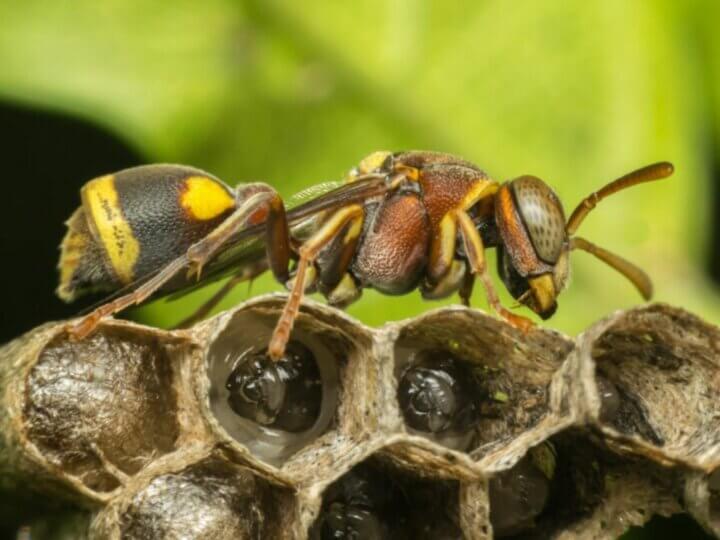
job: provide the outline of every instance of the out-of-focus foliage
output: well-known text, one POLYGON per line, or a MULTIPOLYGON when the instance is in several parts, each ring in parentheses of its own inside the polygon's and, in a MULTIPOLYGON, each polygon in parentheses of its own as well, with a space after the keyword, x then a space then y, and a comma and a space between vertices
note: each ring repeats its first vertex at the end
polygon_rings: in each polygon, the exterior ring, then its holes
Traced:
MULTIPOLYGON (((337 178, 372 150, 420 148, 455 152, 479 164, 499 181, 530 172, 554 185, 569 212, 579 199, 612 178, 654 160, 672 160, 676 176, 660 184, 639 187, 608 200, 584 223, 581 234, 642 264, 655 279, 657 299, 684 306, 716 322, 720 319, 720 297, 701 271, 711 238, 709 190, 720 151, 720 40, 715 38, 720 4, 714 0, 692 2, 604 0, 433 1, 295 2, 288 0, 146 2, 139 0, 26 1, 0 3, 0 99, 67 112, 90 120, 123 137, 154 161, 184 162, 208 169, 231 183, 260 179, 273 183, 285 195, 320 181, 337 178)), ((569 290, 560 299, 560 311, 547 325, 573 334, 612 310, 641 301, 629 284, 584 253, 573 257, 574 278, 569 290)), ((398 300, 369 292, 349 311, 374 325, 431 307, 415 293, 398 300)), ((147 323, 170 324, 212 292, 205 289, 171 305, 161 301, 140 311, 147 323)), ((253 293, 279 288, 266 276, 253 285, 253 293)), ((242 286, 224 306, 248 295, 242 286)), ((474 304, 486 307, 482 291, 475 292, 474 304)))
MULTIPOLYGON (((419 148, 449 151, 473 160, 499 180, 530 172, 555 186, 569 212, 579 199, 615 176, 656 160, 670 160, 676 165, 676 176, 663 183, 636 188, 608 200, 584 223, 581 234, 642 264, 655 279, 657 299, 684 306, 714 321, 720 320, 720 298, 701 271, 710 238, 709 207, 710 163, 720 134, 720 42, 713 38, 720 5, 713 0, 684 3, 667 0, 628 2, 623 0, 479 2, 442 1, 292 2, 288 0, 154 2, 119 0, 62 2, 32 0, 0 3, 0 98, 66 111, 89 119, 124 137, 155 161, 185 162, 210 170, 231 183, 260 179, 273 183, 285 195, 314 183, 338 177, 371 150, 419 148)), ((573 334, 614 309, 641 302, 629 283, 587 255, 579 252, 573 258, 574 277, 569 290, 561 296, 558 314, 545 324, 573 334)), ((417 293, 398 299, 367 292, 349 311, 373 325, 438 305, 423 303, 417 293)), ((167 325, 210 293, 206 290, 169 307, 163 301, 142 310, 146 321, 167 325)), ((252 293, 278 288, 268 277, 255 282, 252 293)), ((248 295, 243 286, 224 306, 248 295)), ((486 307, 482 291, 477 290, 474 305, 486 307)))

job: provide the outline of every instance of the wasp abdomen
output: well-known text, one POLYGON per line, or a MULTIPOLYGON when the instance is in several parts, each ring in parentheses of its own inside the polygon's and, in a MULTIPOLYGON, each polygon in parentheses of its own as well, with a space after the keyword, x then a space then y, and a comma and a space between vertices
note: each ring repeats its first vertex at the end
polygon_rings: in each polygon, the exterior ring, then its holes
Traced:
POLYGON ((61 247, 61 282, 57 292, 66 302, 91 291, 110 291, 139 277, 158 269, 186 252, 190 245, 203 238, 226 218, 236 206, 234 192, 218 179, 198 169, 176 165, 151 165, 132 168, 91 180, 82 189, 82 206, 68 222, 68 231, 61 247))

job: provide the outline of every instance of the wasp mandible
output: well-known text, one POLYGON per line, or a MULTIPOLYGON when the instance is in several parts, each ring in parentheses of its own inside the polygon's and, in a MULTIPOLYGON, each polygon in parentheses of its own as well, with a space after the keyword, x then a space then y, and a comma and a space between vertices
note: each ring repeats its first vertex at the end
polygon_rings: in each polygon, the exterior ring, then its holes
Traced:
POLYGON ((533 324, 529 319, 511 312, 501 304, 486 263, 485 250, 496 247, 499 276, 512 296, 545 320, 553 314, 569 273, 569 252, 577 248, 591 253, 629 279, 645 299, 651 298, 652 284, 645 272, 630 262, 574 234, 588 213, 604 198, 630 186, 670 176, 674 167, 667 161, 650 165, 625 175, 585 198, 566 220, 562 205, 554 191, 536 176, 523 176, 500 184, 472 163, 450 154, 423 151, 373 152, 350 171, 345 181, 323 184, 299 194, 288 211, 276 190, 264 183, 241 184, 234 190, 209 173, 180 165, 151 165, 132 168, 89 181, 81 190, 82 205, 67 222, 68 230, 61 247, 59 296, 68 302, 90 291, 115 293, 70 329, 79 338, 91 332, 101 319, 158 294, 187 291, 199 283, 230 275, 232 279, 190 319, 202 317, 235 285, 268 270, 291 291, 271 338, 267 353, 275 360, 282 358, 304 293, 317 290, 333 305, 345 306, 358 299, 363 288, 373 288, 390 295, 405 294, 417 288, 426 299, 444 298, 456 292, 467 306, 475 279, 480 280, 492 309, 501 317, 526 332, 533 324))

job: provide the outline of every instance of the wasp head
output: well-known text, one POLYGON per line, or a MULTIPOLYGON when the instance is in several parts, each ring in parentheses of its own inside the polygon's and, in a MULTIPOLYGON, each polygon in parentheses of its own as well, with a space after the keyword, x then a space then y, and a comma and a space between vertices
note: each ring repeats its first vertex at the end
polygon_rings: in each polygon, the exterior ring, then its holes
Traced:
POLYGON ((498 258, 498 273, 512 296, 544 319, 550 318, 557 308, 557 297, 567 283, 569 242, 565 227, 565 215, 561 202, 551 188, 541 180, 532 176, 523 176, 502 185, 498 192, 495 209, 496 220, 502 240, 498 258))
POLYGON ((587 251, 613 268, 631 281, 647 301, 652 295, 652 283, 644 271, 628 261, 574 234, 588 213, 603 199, 619 191, 640 183, 666 178, 672 174, 673 168, 670 163, 661 162, 634 171, 610 183, 582 200, 567 221, 560 200, 551 188, 540 179, 532 176, 522 176, 504 184, 498 190, 495 205, 495 219, 502 241, 498 249, 498 272, 511 295, 544 319, 550 318, 557 308, 557 297, 567 284, 569 273, 569 251, 576 249, 587 251))

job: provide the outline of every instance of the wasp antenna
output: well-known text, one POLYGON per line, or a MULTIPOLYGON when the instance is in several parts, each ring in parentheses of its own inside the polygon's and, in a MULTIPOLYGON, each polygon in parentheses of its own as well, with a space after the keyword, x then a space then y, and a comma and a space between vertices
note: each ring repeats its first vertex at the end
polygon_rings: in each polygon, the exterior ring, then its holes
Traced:
POLYGON ((639 169, 629 173, 611 182, 598 191, 593 193, 580 202, 571 215, 567 222, 566 229, 568 235, 572 235, 578 228, 587 215, 600 201, 613 194, 622 190, 638 184, 663 179, 673 174, 674 168, 670 162, 659 162, 639 169))
POLYGON ((652 282, 648 275, 639 267, 623 258, 596 245, 583 238, 577 237, 573 237, 570 242, 570 249, 579 249, 590 253, 617 271, 628 279, 637 289, 645 300, 650 300, 653 293, 653 287, 652 282))

